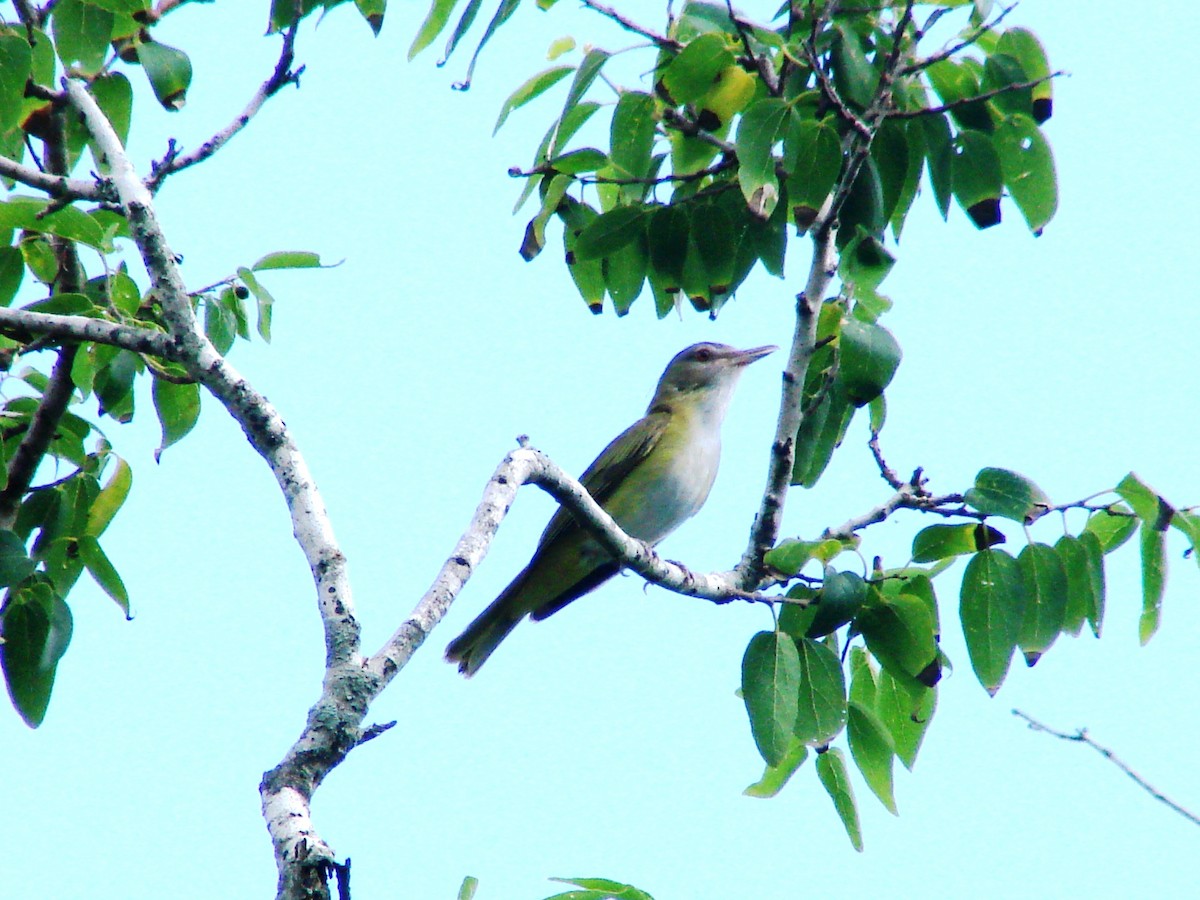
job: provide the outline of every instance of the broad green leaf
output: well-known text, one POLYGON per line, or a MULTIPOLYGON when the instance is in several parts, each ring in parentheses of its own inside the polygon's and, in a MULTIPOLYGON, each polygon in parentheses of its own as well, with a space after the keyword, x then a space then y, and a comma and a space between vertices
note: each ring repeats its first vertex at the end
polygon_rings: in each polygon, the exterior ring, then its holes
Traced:
POLYGON ((859 232, 860 228, 869 234, 881 239, 887 223, 883 213, 883 195, 877 165, 872 157, 868 156, 861 167, 848 193, 839 213, 840 226, 837 241, 838 250, 844 249, 859 232))
POLYGON ((119 457, 115 457, 116 467, 108 482, 99 493, 91 505, 88 514, 85 533, 98 538, 106 529, 126 499, 132 484, 132 472, 127 462, 119 457))
POLYGON ((786 756, 798 713, 798 692, 801 675, 801 660, 795 641, 788 635, 777 632, 758 632, 749 642, 742 664, 742 692, 756 746, 769 766, 779 766, 786 756))
POLYGON ((788 123, 789 106, 778 98, 764 98, 750 105, 740 119, 735 144, 739 164, 738 177, 742 192, 752 213, 761 220, 770 217, 779 200, 779 187, 775 169, 776 159, 773 152, 774 145, 781 140, 788 123))
POLYGON ((1026 602, 1018 642, 1028 666, 1033 666, 1055 641, 1064 627, 1069 587, 1067 573, 1063 559, 1054 548, 1043 543, 1031 543, 1022 550, 1017 559, 1022 574, 1026 602))
POLYGON ((964 497, 967 504, 986 515, 996 515, 1029 525, 1047 512, 1052 506, 1050 499, 1034 482, 1024 476, 1009 470, 991 467, 982 469, 977 473, 973 487, 966 492, 964 497))
POLYGON ((5 641, 0 646, 0 667, 3 671, 10 697, 15 707, 27 725, 32 728, 38 727, 44 719, 53 685, 56 668, 55 663, 48 663, 46 651, 51 642, 51 616, 44 604, 22 592, 16 600, 10 600, 0 621, 5 641))
POLYGON ((645 236, 639 232, 633 241, 609 254, 603 261, 603 267, 605 282, 618 316, 624 316, 643 290, 648 264, 648 251, 645 236))
POLYGON ((166 448, 179 441, 190 432, 197 422, 200 411, 200 389, 198 383, 176 384, 155 376, 152 390, 154 406, 161 425, 162 433, 161 443, 154 455, 157 462, 166 448))
POLYGON ((952 160, 953 193, 959 204, 977 228, 983 229, 999 223, 1001 218, 999 201, 1003 191, 1004 181, 1000 158, 989 135, 964 128, 955 139, 952 160))
POLYGON ((822 121, 802 117, 793 110, 784 142, 784 165, 789 174, 787 188, 789 200, 796 225, 803 232, 813 220, 835 185, 842 165, 842 149, 836 130, 822 121))
POLYGON ((34 572, 35 564, 29 557, 26 550, 24 541, 13 532, 8 530, 0 530, 0 586, 9 587, 22 581, 34 572))
POLYGON ((908 172, 910 151, 906 129, 902 121, 884 119, 870 146, 870 152, 878 170, 882 197, 882 215, 887 222, 891 222, 902 192, 908 172))
POLYGON ((720 205, 713 203, 697 214, 696 221, 702 223, 701 227, 694 228, 691 235, 694 246, 703 262, 708 281, 707 286, 712 296, 728 293, 734 286, 736 264, 740 242, 743 237, 726 211, 720 205))
POLYGON ((1056 173, 1050 146, 1033 120, 1023 115, 1010 115, 998 124, 993 139, 1000 161, 1005 184, 1033 233, 1038 236, 1055 214, 1058 202, 1056 173))
POLYGON ((1047 79, 1032 88, 1033 110, 1033 118, 1039 124, 1050 118, 1052 113, 1052 82, 1048 79, 1050 69, 1046 53, 1037 38, 1031 31, 1021 28, 1010 28, 1000 35, 996 48, 996 53, 1011 55, 1018 60, 1028 80, 1047 79))
POLYGON ((809 488, 814 486, 828 465, 834 451, 841 443, 854 411, 840 380, 835 380, 818 402, 815 408, 810 409, 803 418, 797 437, 795 458, 791 483, 809 488))
MULTIPOLYGON (((569 116, 582 99, 585 93, 594 81, 611 54, 601 49, 594 48, 588 51, 580 65, 569 89, 560 120, 565 126, 569 116)), ((552 156, 557 154, 559 148, 565 144, 567 137, 560 133, 555 140, 553 136, 548 146, 548 155, 552 156)))
POLYGON ((944 105, 953 105, 950 114, 962 129, 973 129, 986 133, 992 130, 992 122, 984 101, 963 103, 962 101, 978 96, 980 89, 978 77, 972 60, 943 59, 926 68, 925 74, 944 105))
POLYGON ((747 787, 742 793, 746 796, 765 799, 776 796, 807 758, 809 749, 797 738, 793 737, 786 753, 778 766, 767 765, 759 781, 747 787))
POLYGON ((574 70, 573 66, 556 66, 535 74, 510 94, 504 103, 493 130, 493 135, 498 132, 512 111, 526 104, 539 96, 574 70))
POLYGON ((407 57, 410 62, 435 40, 445 27, 458 0, 433 0, 429 10, 408 51, 407 57))
POLYGON ((174 112, 182 109, 186 102, 186 94, 191 82, 192 68, 190 60, 185 52, 155 41, 144 41, 138 45, 138 59, 146 73, 156 97, 166 110, 174 112))
MULTIPOLYGON (((122 144, 127 142, 131 122, 133 97, 131 84, 124 74, 118 72, 106 74, 93 80, 89 88, 97 103, 111 124, 122 144)), ((93 153, 99 166, 101 158, 99 153, 93 153)))
POLYGON ((1136 474, 1131 472, 1122 479, 1115 490, 1129 505, 1142 522, 1160 531, 1165 531, 1174 513, 1173 507, 1159 494, 1139 478, 1136 474))
MULTIPOLYGON (((857 296, 858 290, 874 291, 891 270, 895 262, 895 258, 879 239, 860 227, 858 232, 842 252, 839 264, 839 275, 843 281, 854 287, 857 296)), ((896 353, 900 352, 897 344, 896 353)))
POLYGON ((251 266, 251 270, 255 272, 278 269, 290 269, 323 268, 319 254, 308 251, 275 251, 267 254, 260 258, 251 266))
POLYGON ((458 894, 457 900, 473 900, 479 884, 478 879, 472 876, 466 876, 463 881, 458 894))
POLYGON ((1095 599, 1095 605, 1088 613, 1088 621, 1095 636, 1099 637, 1102 630, 1106 597, 1106 584, 1103 563, 1104 551, 1100 540, 1095 533, 1086 530, 1078 536, 1087 555, 1089 579, 1092 587, 1092 594, 1095 599))
POLYGON ((651 217, 648 229, 650 263, 655 274, 659 276, 665 289, 672 294, 682 287, 684 270, 689 244, 690 218, 686 209, 679 204, 657 208, 651 217))
POLYGON ((855 849, 862 853, 863 845, 861 830, 852 787, 843 755, 839 749, 833 748, 819 755, 816 763, 817 773, 823 786, 833 801, 839 816, 855 849))
POLYGON ((857 573, 848 571, 828 573, 817 596, 816 613, 805 635, 810 638, 820 638, 834 631, 852 620, 859 612, 867 596, 867 585, 857 573))
POLYGON ((603 152, 594 148, 582 148, 556 157, 548 161, 547 165, 556 172, 572 175, 596 171, 609 164, 609 159, 603 152))
POLYGON ((16 33, 0 33, 0 135, 20 124, 22 118, 25 88, 31 72, 32 60, 32 50, 27 40, 16 33))
POLYGON ((885 669, 901 680, 909 679, 909 687, 919 690, 912 681, 930 688, 940 677, 940 666, 933 617, 926 602, 919 597, 906 593, 884 598, 875 593, 875 601, 864 607, 855 621, 856 628, 863 634, 868 648, 885 669))
POLYGON ((119 606, 128 619, 129 616, 129 599, 125 586, 115 568, 104 553, 95 537, 90 535, 81 535, 78 540, 78 550, 80 558, 95 581, 119 606))
POLYGON ((8 307, 14 298, 20 286, 24 272, 24 259, 19 248, 12 246, 0 247, 0 307, 8 307))
MULTIPOLYGON (((631 177, 640 178, 646 176, 650 166, 652 149, 655 137, 655 101, 649 94, 633 91, 623 91, 620 96, 612 119, 610 133, 611 158, 613 163, 631 177)), ((644 190, 644 186, 630 186, 633 196, 640 196, 644 190)))
POLYGON ((559 210, 565 224, 564 233, 564 246, 569 271, 578 290, 592 312, 597 315, 603 311, 603 300, 606 290, 602 262, 598 260, 576 260, 574 249, 579 235, 597 216, 596 212, 585 204, 574 201, 568 196, 563 197, 559 210))
POLYGON ((355 0, 355 5, 376 36, 380 33, 382 26, 386 9, 386 0, 355 0))
POLYGON ((921 116, 919 120, 925 145, 925 155, 927 171, 937 206, 943 219, 947 218, 952 192, 953 179, 952 174, 954 151, 951 130, 946 114, 921 116))
POLYGON ((892 379, 901 359, 901 348, 889 330, 876 324, 863 322, 853 318, 847 318, 842 324, 838 355, 839 359, 838 379, 844 387, 848 399, 855 407, 861 407, 880 395, 892 379))
MULTIPOLYGON (((67 206, 49 215, 38 217, 49 206, 47 201, 29 197, 11 197, 5 202, 0 202, 0 232, 9 229, 52 234, 83 243, 98 249, 104 249, 105 243, 104 233, 97 221, 75 206, 67 206)), ((49 280, 53 279, 58 270, 51 251, 46 248, 50 255, 50 263, 53 268, 49 280)), ((46 272, 34 267, 35 274, 42 280, 46 272)), ((21 242, 23 252, 30 242, 26 240, 21 242)), ((33 265, 27 256, 27 264, 33 265)))
POLYGON ((926 527, 915 535, 912 544, 912 562, 931 562, 966 554, 971 554, 1005 542, 1006 538, 1001 532, 983 523, 968 523, 957 525, 939 524, 926 527))
POLYGON ((1079 538, 1069 535, 1064 535, 1057 540, 1054 547, 1064 566, 1067 578, 1067 596, 1064 618, 1063 631, 1077 636, 1090 615, 1094 615, 1096 607, 1096 598, 1094 594, 1088 554, 1079 538))
POLYGON ((644 232, 646 225, 646 217, 643 206, 638 205, 617 207, 599 215, 581 231, 574 243, 573 252, 575 260, 584 261, 600 259, 627 245, 644 232))
POLYGON ((81 0, 60 0, 55 4, 51 20, 51 26, 57 52, 65 67, 77 69, 88 74, 94 74, 102 68, 113 31, 114 17, 111 12, 81 0))
POLYGON ((794 725, 795 736, 810 746, 826 745, 844 728, 847 716, 844 674, 837 654, 826 645, 806 638, 795 640, 800 664, 800 680, 798 693, 797 716, 794 725))
POLYGON ((994 695, 1004 681, 1019 635, 1027 601, 1021 569, 1016 560, 1002 550, 990 549, 977 554, 969 561, 963 576, 960 597, 960 616, 972 666, 980 682, 990 695, 994 695))
POLYGON ((850 25, 842 23, 838 25, 834 34, 831 51, 834 84, 840 96, 852 106, 860 110, 869 105, 878 81, 878 77, 868 59, 862 38, 850 25))
POLYGON ((1147 522, 1143 522, 1139 531, 1141 558, 1143 597, 1143 606, 1139 621, 1139 640, 1143 646, 1148 643, 1159 627, 1161 616, 1161 606, 1166 583, 1167 563, 1164 531, 1153 526, 1147 522))
POLYGON ((698 37, 689 43, 664 69, 658 83, 659 87, 667 92, 673 105, 691 104, 698 101, 711 91, 722 71, 733 65, 734 59, 723 34, 709 33, 698 37))
POLYGON ((908 153, 907 157, 908 163, 890 220, 894 240, 899 242, 905 221, 919 190, 921 175, 925 162, 925 140, 922 126, 918 122, 910 121, 906 126, 908 153))
POLYGON ((1113 505, 1107 510, 1096 512, 1090 515, 1085 526, 1085 532, 1093 534, 1098 540, 1104 554, 1110 553, 1125 543, 1135 533, 1138 523, 1137 515, 1127 506, 1119 503, 1113 505))
POLYGON ((546 187, 541 208, 538 213, 529 223, 519 252, 523 259, 530 261, 540 253, 545 244, 545 228, 551 215, 557 211, 564 196, 573 179, 566 175, 555 175, 546 187))
POLYGON ((725 67, 716 77, 711 87, 696 103, 699 109, 698 120, 705 129, 718 132, 732 121, 733 117, 744 110, 755 95, 759 81, 757 76, 748 72, 736 63, 725 67))
POLYGON ((879 675, 875 709, 880 719, 886 726, 893 740, 896 754, 909 771, 913 768, 921 744, 935 710, 937 693, 936 688, 924 690, 915 696, 903 684, 884 669, 879 675))
POLYGON ((816 541, 805 541, 790 539, 783 541, 764 555, 764 563, 786 575, 796 575, 810 559, 816 559, 826 565, 847 548, 842 541, 835 539, 816 541))
POLYGON ((808 601, 805 606, 798 603, 784 603, 779 614, 777 628, 797 639, 805 637, 817 612, 815 600, 818 591, 806 584, 800 583, 790 587, 785 596, 792 599, 808 601))
POLYGON ((893 790, 892 766, 894 755, 894 744, 889 731, 872 707, 850 701, 848 713, 848 737, 852 756, 868 785, 888 810, 894 814, 898 815, 893 790))

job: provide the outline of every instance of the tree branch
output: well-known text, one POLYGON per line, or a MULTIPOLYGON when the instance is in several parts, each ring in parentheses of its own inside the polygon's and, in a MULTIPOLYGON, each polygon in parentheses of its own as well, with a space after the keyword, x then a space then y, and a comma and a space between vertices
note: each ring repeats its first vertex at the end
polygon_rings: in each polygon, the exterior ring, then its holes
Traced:
POLYGON ((6 157, 0 156, 0 176, 10 179, 42 191, 56 198, 68 201, 80 199, 96 202, 112 201, 116 196, 103 181, 97 183, 44 172, 34 168, 22 165, 6 157))
POLYGON ((260 110, 267 100, 289 83, 299 84, 299 78, 304 70, 304 65, 295 70, 290 69, 294 58, 294 44, 299 22, 298 18, 284 31, 280 55, 272 73, 260 86, 240 114, 198 148, 188 153, 180 155, 173 139, 168 143, 168 151, 160 161, 151 164, 151 174, 144 182, 151 193, 156 193, 168 176, 208 159, 243 129, 260 110))
MULTIPOLYGON (((994 19, 977 27, 972 33, 966 36, 963 40, 940 51, 906 66, 898 74, 908 75, 925 69, 935 64, 951 57, 962 50, 974 44, 983 36, 997 27, 1016 7, 1018 3, 1013 3, 1000 11, 994 19)), ((927 30, 936 19, 932 19, 926 26, 927 30)), ((925 36, 923 30, 919 37, 925 36)))
POLYGON ((1056 730, 1045 725, 1018 709, 1013 709, 1012 714, 1026 721, 1030 730, 1046 733, 1060 739, 1090 746, 1132 779, 1144 790, 1157 800, 1192 823, 1200 826, 1200 817, 1174 801, 1148 782, 1120 758, 1111 750, 1101 745, 1091 738, 1086 729, 1079 729, 1073 734, 1056 730))
POLYGON ((602 4, 594 0, 582 0, 583 6, 608 18, 625 29, 649 40, 659 48, 679 52, 683 46, 677 41, 655 32, 635 22, 611 7, 602 4))
POLYGON ((29 310, 0 308, 0 331, 10 336, 23 335, 45 335, 56 339, 82 342, 87 341, 119 347, 134 352, 169 359, 174 359, 175 348, 171 338, 162 332, 85 316, 47 314, 29 310))
POLYGON ((1066 70, 1058 70, 1045 76, 1023 82, 1013 83, 983 92, 974 96, 953 101, 939 106, 910 110, 890 109, 885 114, 886 118, 895 119, 908 119, 949 112, 1008 93, 1032 88, 1049 80, 1067 75, 1066 70))

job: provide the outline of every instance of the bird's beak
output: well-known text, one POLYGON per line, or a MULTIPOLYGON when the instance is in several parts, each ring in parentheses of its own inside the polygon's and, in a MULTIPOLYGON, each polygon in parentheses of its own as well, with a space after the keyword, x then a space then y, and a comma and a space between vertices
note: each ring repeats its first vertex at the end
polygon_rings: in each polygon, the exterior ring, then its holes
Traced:
POLYGON ((730 363, 735 366, 746 366, 776 351, 778 347, 774 345, 766 345, 750 349, 737 351, 730 359, 730 363))

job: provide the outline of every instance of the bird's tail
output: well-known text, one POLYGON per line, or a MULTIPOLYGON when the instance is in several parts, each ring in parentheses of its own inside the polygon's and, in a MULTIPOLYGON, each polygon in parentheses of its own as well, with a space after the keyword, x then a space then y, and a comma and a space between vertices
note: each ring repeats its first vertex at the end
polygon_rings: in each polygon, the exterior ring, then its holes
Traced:
POLYGON ((448 662, 457 663, 460 673, 470 678, 483 664, 525 615, 525 611, 512 602, 512 597, 523 585, 525 578, 524 572, 468 626, 464 631, 447 646, 445 657, 448 662))

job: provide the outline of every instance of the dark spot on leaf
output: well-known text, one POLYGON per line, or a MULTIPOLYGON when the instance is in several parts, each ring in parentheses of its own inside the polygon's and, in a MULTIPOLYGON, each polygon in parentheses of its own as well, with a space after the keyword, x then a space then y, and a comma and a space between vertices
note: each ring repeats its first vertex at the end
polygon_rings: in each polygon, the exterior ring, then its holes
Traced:
POLYGON ((1032 115, 1036 123, 1040 125, 1051 118, 1053 110, 1053 102, 1052 98, 1041 98, 1033 101, 1032 108, 1032 115))
POLYGON ((984 229, 1000 223, 1001 219, 1000 203, 999 198, 988 198, 977 203, 968 208, 967 213, 977 228, 984 229))

